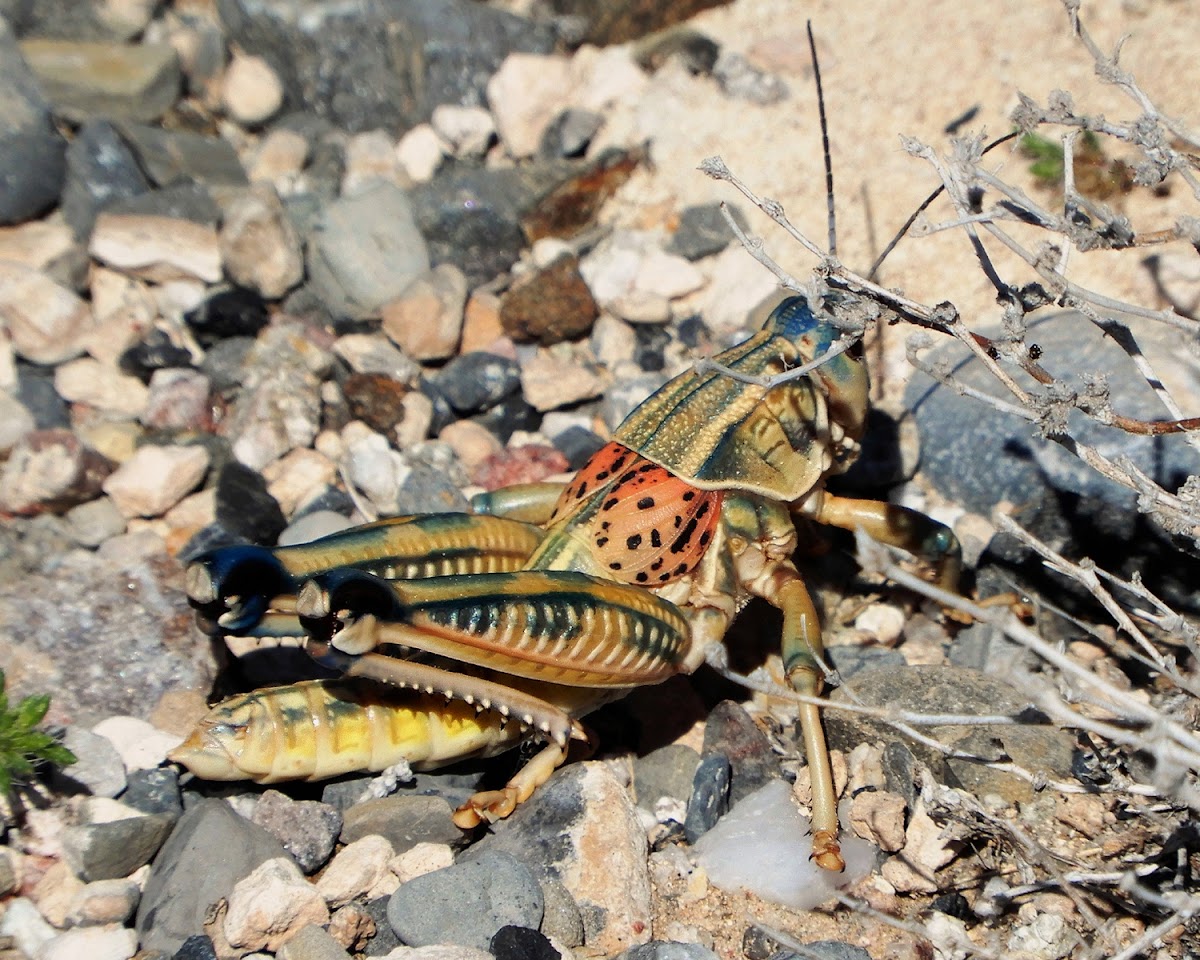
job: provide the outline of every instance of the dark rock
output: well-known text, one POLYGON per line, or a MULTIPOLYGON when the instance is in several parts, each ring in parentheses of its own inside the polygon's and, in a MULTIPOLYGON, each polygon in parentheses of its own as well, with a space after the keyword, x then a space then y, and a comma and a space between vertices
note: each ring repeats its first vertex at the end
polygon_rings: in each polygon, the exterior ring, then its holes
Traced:
POLYGON ((369 957, 375 957, 386 956, 402 945, 400 940, 396 935, 387 919, 387 909, 390 897, 381 897, 367 902, 366 911, 374 923, 376 930, 375 935, 367 942, 364 953, 369 957))
POLYGON ((420 463, 414 463, 411 470, 405 478, 396 494, 395 507, 398 514, 410 514, 469 511, 469 503, 462 493, 459 483, 443 469, 420 463))
POLYGON ((166 814, 177 819, 183 812, 178 773, 173 767, 148 770, 136 770, 129 774, 127 788, 120 798, 122 803, 145 814, 166 814))
POLYGON ((238 882, 267 860, 287 855, 278 841, 264 830, 241 817, 223 800, 205 799, 188 809, 155 859, 139 905, 136 927, 142 949, 169 952, 179 949, 188 938, 202 934, 208 911, 221 899, 227 897, 238 882))
POLYGON ((354 133, 381 127, 402 132, 428 119, 438 104, 485 105, 487 81, 510 52, 549 53, 556 43, 552 30, 485 5, 457 0, 390 0, 380 3, 347 5, 336 0, 318 0, 303 4, 283 4, 266 0, 218 0, 217 6, 229 40, 268 61, 282 79, 289 108, 313 112, 354 133), (338 64, 338 70, 331 74, 329 64, 338 64))
POLYGON ((216 481, 216 521, 227 530, 253 543, 273 545, 288 523, 278 503, 268 490, 266 481, 259 473, 236 461, 230 461, 221 468, 216 481))
POLYGON ((55 204, 61 191, 66 165, 66 142, 54 126, 49 107, 36 79, 23 58, 12 31, 4 20, 0 19, 0 160, 0 225, 15 224, 31 219, 55 204))
POLYGON ((904 798, 907 805, 911 810, 915 804, 918 793, 917 784, 918 774, 916 757, 906 744, 898 741, 893 741, 885 745, 881 761, 887 790, 904 798))
POLYGON ((718 755, 725 757, 732 766, 732 776, 729 798, 730 806, 779 776, 779 760, 768 738, 739 704, 726 700, 718 704, 710 711, 705 727, 702 756, 718 755))
POLYGON ((491 939, 488 948, 497 960, 560 960, 561 955, 554 947, 546 936, 534 929, 512 925, 508 925, 500 928, 491 939))
POLYGON ((192 366, 192 357, 189 351, 172 343, 166 333, 157 328, 153 328, 146 333, 143 340, 127 349, 120 357, 119 364, 122 371, 137 378, 148 384, 152 375, 156 370, 188 367, 192 366))
POLYGON ((388 921, 401 940, 411 946, 452 943, 486 949, 492 938, 502 927, 513 925, 536 929, 541 923, 544 907, 541 890, 533 874, 513 856, 499 852, 484 852, 440 870, 409 880, 393 894, 387 910, 388 921), (446 904, 454 904, 453 910, 446 910, 446 904))
POLYGON ((594 112, 577 108, 569 108, 558 115, 547 127, 543 133, 537 152, 538 157, 546 159, 574 158, 582 156, 593 138, 603 124, 603 116, 594 112))
POLYGON ((341 386, 352 417, 363 421, 374 430, 387 435, 404 417, 403 397, 410 391, 408 386, 383 373, 351 373, 341 386))
POLYGON ((220 209, 208 187, 200 183, 182 182, 167 187, 152 189, 136 195, 112 198, 105 213, 141 215, 185 220, 204 225, 215 226, 221 219, 220 209))
POLYGON ((267 790, 262 794, 254 808, 251 821, 266 830, 280 841, 286 851, 293 856, 304 873, 311 874, 325 864, 331 855, 343 825, 343 817, 335 807, 317 801, 296 801, 275 790, 267 790))
POLYGON ((152 184, 140 167, 135 154, 111 122, 101 119, 87 121, 79 130, 66 152, 66 179, 62 194, 61 208, 64 217, 78 238, 85 243, 90 234, 97 214, 117 199, 135 196, 151 189, 152 184))
POLYGON ((542 421, 542 415, 518 393, 510 395, 484 412, 469 418, 489 430, 503 443, 507 443, 514 432, 519 430, 533 432, 538 429, 542 421))
POLYGON ((418 385, 421 392, 430 399, 433 407, 430 435, 437 436, 443 428, 458 419, 446 395, 435 381, 427 377, 421 377, 418 385))
POLYGON ((298 509, 292 519, 293 523, 308 514, 318 511, 330 511, 348 517, 355 510, 355 505, 347 492, 338 487, 328 485, 323 491, 308 501, 298 509))
POLYGON ((663 2, 650 2, 646 0, 621 0, 597 5, 589 0, 552 0, 550 6, 556 14, 583 18, 587 25, 583 35, 583 41, 602 46, 630 41, 689 19, 702 10, 722 5, 729 0, 667 0, 663 2))
POLYGON ((125 877, 151 860, 167 838, 177 817, 170 814, 154 814, 100 823, 83 824, 64 828, 61 839, 64 857, 76 875, 87 882, 125 877))
POLYGON ((711 349, 713 341, 709 330, 702 317, 694 314, 679 321, 676 326, 676 331, 681 343, 690 350, 697 352, 702 350, 711 349))
POLYGON ((33 0, 23 5, 25 10, 19 21, 13 21, 21 35, 96 42, 129 39, 115 34, 113 28, 105 24, 99 13, 99 8, 91 4, 81 4, 71 0, 33 0))
MULTIPOLYGON (((1074 740, 1070 734, 1053 727, 1030 709, 1030 704, 1020 691, 997 679, 964 668, 948 666, 913 666, 900 670, 888 669, 863 672, 830 696, 834 703, 854 696, 854 702, 869 706, 926 713, 974 716, 991 714, 1024 715, 1027 722, 1014 725, 948 725, 921 728, 923 733, 976 758, 980 761, 944 757, 941 753, 912 741, 906 744, 947 785, 966 788, 977 795, 996 793, 1010 801, 1027 802, 1033 795, 1029 782, 989 767, 985 762, 1009 759, 1030 770, 1056 778, 1070 777, 1074 740)), ((860 714, 851 715, 829 710, 824 718, 830 747, 848 751, 861 742, 905 739, 882 721, 860 714)))
POLYGON ((455 411, 466 414, 489 408, 520 390, 520 368, 515 361, 490 353, 475 351, 458 356, 445 365, 433 381, 433 385, 455 411))
POLYGON ((936 897, 930 904, 930 909, 950 916, 967 923, 975 923, 976 918, 967 900, 960 892, 950 892, 936 897))
POLYGON ((903 667, 906 662, 902 654, 898 650, 875 646, 836 646, 825 649, 826 658, 831 666, 838 671, 844 681, 866 670, 883 669, 903 667))
POLYGON ((1006 668, 1028 653, 1024 647, 1007 637, 998 626, 977 621, 956 635, 948 651, 948 658, 951 664, 985 673, 993 673, 1002 667, 1006 668))
POLYGON ((663 797, 671 797, 686 804, 690 798, 693 784, 700 758, 694 749, 682 744, 669 744, 635 760, 633 775, 635 793, 639 807, 652 812, 658 800, 663 797))
POLYGON ((388 839, 396 853, 403 853, 420 842, 443 843, 456 843, 462 840, 462 832, 452 822, 450 805, 442 797, 422 796, 393 796, 358 803, 344 812, 344 821, 340 837, 342 842, 348 844, 370 834, 379 834, 388 839))
POLYGON ((634 361, 646 372, 661 372, 665 366, 665 351, 671 342, 671 334, 664 327, 652 324, 634 324, 633 328, 637 343, 634 361))
MULTIPOLYGON (((248 290, 233 288, 215 293, 199 306, 183 316, 201 344, 206 346, 218 340, 234 337, 254 337, 270 321, 266 305, 260 296, 248 290)), ((210 373, 215 387, 218 383, 218 377, 210 373)))
POLYGON ((729 758, 719 754, 712 754, 704 757, 696 770, 684 825, 685 836, 689 844, 693 844, 713 827, 729 808, 732 770, 729 758))
POLYGON ((60 397, 54 384, 54 369, 19 361, 16 365, 17 377, 17 398, 33 416, 36 427, 41 430, 60 428, 69 428, 71 424, 68 404, 60 397))
MULTIPOLYGON (((721 252, 736 237, 723 214, 719 202, 685 208, 680 215, 677 228, 666 247, 667 252, 676 254, 693 261, 721 252)), ((729 204, 728 208, 735 221, 744 231, 749 229, 745 217, 737 206, 729 204)))
POLYGON ((553 441, 555 445, 568 461, 568 467, 572 472, 581 469, 591 457, 605 445, 606 441, 591 430, 580 426, 573 426, 554 437, 553 441))
POLYGON ((512 288, 502 302, 500 312, 501 325, 508 335, 519 342, 535 341, 544 346, 582 337, 590 331, 599 313, 599 309, 579 271, 578 259, 573 256, 564 256, 512 288))
POLYGON ((136 155, 140 166, 158 187, 195 183, 210 186, 245 186, 248 182, 245 171, 231 143, 223 138, 206 136, 186 130, 172 130, 133 123, 120 124, 119 131, 136 155))
POLYGON ((576 947, 584 943, 584 929, 581 911, 573 896, 559 878, 545 874, 537 879, 542 890, 545 907, 541 927, 541 933, 568 947, 576 947))
POLYGON ((633 947, 617 956, 614 960, 716 960, 717 956, 713 951, 700 944, 670 941, 660 941, 656 940, 633 947))
POLYGON ((195 935, 187 938, 173 955, 172 960, 217 960, 217 955, 211 939, 204 935, 195 935))
POLYGON ((677 58, 689 72, 698 75, 708 75, 712 73, 720 52, 720 46, 716 41, 696 30, 686 27, 677 27, 648 37, 636 46, 635 55, 636 62, 645 70, 654 73, 672 58, 677 58))

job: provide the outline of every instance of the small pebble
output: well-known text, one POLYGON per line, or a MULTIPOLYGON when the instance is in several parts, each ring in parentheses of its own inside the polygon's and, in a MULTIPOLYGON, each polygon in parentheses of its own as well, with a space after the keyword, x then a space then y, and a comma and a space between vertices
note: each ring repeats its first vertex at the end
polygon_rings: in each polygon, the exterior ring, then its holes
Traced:
POLYGON ((265 862, 234 887, 228 898, 228 908, 224 922, 224 935, 231 945, 252 950, 265 949, 269 952, 277 952, 282 945, 309 924, 325 925, 329 920, 329 913, 323 899, 314 887, 307 882, 293 861, 287 858, 276 858, 265 862))
POLYGON ((399 882, 387 866, 395 854, 387 838, 376 835, 369 835, 349 844, 339 851, 317 881, 316 888, 332 909, 359 898, 372 899, 392 893, 399 882))
POLYGON ((314 801, 296 801, 275 790, 266 790, 255 805, 250 821, 262 827, 278 839, 286 851, 294 857, 306 875, 314 872, 326 863, 332 853, 343 822, 341 813, 330 805, 314 801))
POLYGON ((148 445, 141 448, 104 481, 102 487, 124 517, 158 517, 178 502, 198 485, 208 469, 210 458, 207 450, 199 446, 166 446, 148 445))
POLYGON ((45 943, 36 956, 41 960, 79 960, 82 956, 91 960, 130 960, 138 950, 137 935, 134 930, 117 927, 85 927, 62 933, 45 943))
POLYGON ((729 809, 729 795, 732 770, 729 758, 721 754, 711 754, 703 758, 696 770, 684 825, 685 835, 689 843, 693 844, 713 827, 716 823, 729 809))
POLYGON ((278 76, 268 63, 262 58, 235 51, 226 69, 222 91, 222 101, 227 112, 237 122, 249 127, 258 126, 272 117, 282 106, 284 93, 282 84, 278 76))

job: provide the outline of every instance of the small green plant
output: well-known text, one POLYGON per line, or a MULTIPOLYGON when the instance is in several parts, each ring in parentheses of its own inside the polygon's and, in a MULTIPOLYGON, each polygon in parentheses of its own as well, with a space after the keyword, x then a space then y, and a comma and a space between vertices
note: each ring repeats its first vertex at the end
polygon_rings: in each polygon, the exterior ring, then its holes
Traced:
MULTIPOLYGON (((1133 185, 1132 170, 1121 160, 1109 159, 1105 154, 1099 139, 1092 131, 1084 131, 1078 140, 1074 156, 1074 171, 1077 190, 1084 195, 1100 200, 1106 200, 1118 195, 1128 193, 1133 185)), ((1061 192, 1064 178, 1065 160, 1062 142, 1028 132, 1021 137, 1019 145, 1022 153, 1030 160, 1029 170, 1042 188, 1061 192)))
POLYGON ((26 696, 15 708, 10 709, 6 693, 4 672, 0 669, 0 792, 7 796, 12 794, 14 782, 20 782, 32 774, 36 763, 43 760, 62 767, 77 762, 75 755, 49 734, 35 729, 46 715, 51 699, 47 694, 26 696))

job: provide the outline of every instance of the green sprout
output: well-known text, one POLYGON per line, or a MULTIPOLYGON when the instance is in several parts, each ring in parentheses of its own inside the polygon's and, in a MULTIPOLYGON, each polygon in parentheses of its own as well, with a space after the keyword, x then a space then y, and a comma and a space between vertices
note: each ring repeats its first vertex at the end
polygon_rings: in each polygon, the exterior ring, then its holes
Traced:
POLYGON ((11 796, 14 782, 21 782, 32 774, 37 763, 45 761, 62 767, 77 762, 76 756, 51 735, 35 729, 47 713, 50 703, 50 695, 31 695, 24 698, 14 709, 10 709, 6 693, 4 672, 0 669, 0 793, 11 796))

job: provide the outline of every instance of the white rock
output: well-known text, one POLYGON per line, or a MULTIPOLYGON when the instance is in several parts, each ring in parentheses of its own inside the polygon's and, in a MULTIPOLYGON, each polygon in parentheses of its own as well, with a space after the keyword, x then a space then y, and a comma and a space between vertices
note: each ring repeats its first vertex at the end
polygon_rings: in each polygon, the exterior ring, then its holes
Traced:
POLYGON ((0 322, 7 330, 16 354, 25 359, 42 364, 56 364, 80 355, 84 350, 84 339, 94 325, 93 316, 85 303, 71 291, 55 282, 37 270, 14 262, 0 261, 0 322))
POLYGON ((611 369, 619 363, 633 361, 637 350, 637 334, 629 323, 607 312, 602 312, 594 323, 589 341, 592 351, 599 361, 611 369))
POLYGON ((208 469, 210 458, 208 452, 201 446, 167 446, 147 445, 138 449, 134 455, 105 480, 102 487, 125 517, 139 516, 150 517, 159 516, 177 503, 200 483, 208 469))
POLYGON ((535 241, 530 251, 532 264, 538 270, 543 270, 549 267, 562 257, 575 255, 575 251, 570 244, 558 237, 542 237, 535 241))
POLYGON ((221 254, 226 272, 235 282, 258 293, 266 299, 278 299, 303 279, 304 266, 300 240, 273 186, 261 183, 244 191, 224 207, 224 219, 219 236, 221 254))
POLYGON ((308 140, 301 134, 292 130, 278 128, 272 130, 262 140, 248 170, 248 177, 252 183, 271 182, 281 194, 291 193, 291 188, 303 169, 309 154, 308 140))
POLYGON ((449 424, 439 433, 438 439, 450 445, 466 469, 470 472, 488 457, 500 453, 504 448, 498 437, 482 425, 470 420, 461 420, 449 424))
POLYGON ((687 259, 658 249, 652 249, 643 257, 634 280, 634 291, 657 295, 669 300, 680 298, 702 288, 706 281, 703 272, 687 259))
POLYGON ((150 23, 159 4, 158 0, 102 0, 97 6, 96 14, 105 25, 124 39, 132 39, 143 31, 150 23))
POLYGON ((593 250, 580 260, 579 270, 593 296, 600 305, 605 306, 632 291, 634 282, 638 275, 648 244, 645 237, 627 230, 616 230, 593 250))
POLYGON ((487 98, 495 120, 499 136, 509 154, 515 158, 523 158, 535 154, 547 125, 566 107, 565 97, 570 81, 569 60, 563 56, 511 53, 487 84, 487 98))
POLYGON ((931 893, 937 891, 936 872, 957 856, 959 845, 942 837, 942 828, 927 815, 923 801, 918 799, 908 824, 905 844, 900 854, 887 860, 881 869, 882 874, 900 893, 913 892, 931 893))
POLYGON ((24 897, 17 897, 6 902, 4 915, 0 919, 0 935, 13 938, 16 945, 27 957, 40 957, 43 946, 55 937, 56 932, 42 916, 32 901, 24 897))
POLYGON ((16 361, 11 339, 2 323, 0 323, 0 391, 9 392, 15 392, 17 386, 16 361))
POLYGON ((420 374, 420 368, 388 339, 380 334, 348 334, 339 338, 333 345, 334 352, 346 362, 354 372, 383 374, 401 383, 415 384, 420 374))
POLYGON ((433 419, 433 404, 430 398, 418 390, 414 390, 404 396, 400 402, 404 413, 400 422, 393 427, 393 434, 396 439, 396 445, 401 449, 406 449, 425 440, 431 430, 433 419))
POLYGON ((1034 917, 1033 921, 1014 930, 1008 939, 1007 946, 1010 951, 1039 958, 1039 960, 1058 960, 1069 955, 1078 946, 1082 946, 1081 938, 1070 926, 1065 918, 1055 913, 1043 913, 1034 917))
POLYGON ((98 260, 126 273, 159 283, 177 279, 197 279, 212 284, 221 279, 221 261, 217 233, 214 227, 186 220, 152 215, 101 213, 97 218, 89 245, 89 253, 98 260))
POLYGON ((905 613, 897 607, 883 603, 871 603, 855 619, 854 624, 855 628, 872 634, 880 645, 887 647, 893 647, 902 636, 905 623, 905 613))
POLYGON ((147 427, 165 429, 194 429, 209 420, 211 413, 209 399, 211 384, 208 377, 199 371, 189 368, 174 367, 154 370, 150 378, 148 398, 140 419, 147 427))
POLYGON ((871 845, 845 833, 840 837, 842 853, 847 865, 844 872, 836 874, 818 867, 811 859, 812 846, 807 819, 801 816, 792 799, 789 785, 779 780, 771 782, 743 799, 707 833, 694 846, 697 859, 714 885, 729 892, 747 890, 767 900, 801 910, 813 909, 839 890, 869 874, 873 868, 875 851, 871 845))
POLYGON ((266 861, 235 886, 228 899, 228 908, 224 923, 225 937, 231 945, 255 950, 263 949, 273 953, 302 928, 310 924, 325 925, 329 920, 329 913, 323 898, 305 878, 292 859, 280 857, 266 861))
POLYGON ((386 438, 375 432, 359 421, 351 421, 342 431, 345 469, 350 482, 366 496, 381 514, 393 514, 397 512, 397 493, 411 472, 411 468, 400 454, 391 448, 386 438))
POLYGON ((456 105, 440 105, 434 108, 431 119, 431 126, 450 147, 456 158, 482 160, 496 134, 495 124, 490 112, 480 107, 468 107, 456 105))
MULTIPOLYGON (((123 532, 126 527, 125 519, 108 497, 101 497, 70 509, 65 515, 72 537, 84 546, 97 547, 107 539, 123 532)), ((0 422, 4 415, 0 414, 0 422)))
POLYGON ((64 222, 31 221, 17 226, 0 228, 0 261, 9 261, 40 271, 46 270, 56 263, 73 254, 77 245, 72 229, 64 222))
POLYGON ((270 119, 282 107, 284 92, 280 78, 264 59, 235 51, 225 72, 222 93, 223 104, 229 116, 244 126, 256 126, 270 119))
POLYGON ((93 732, 109 740, 120 755, 128 772, 159 767, 165 760, 166 754, 182 742, 182 737, 161 731, 144 720, 128 716, 114 716, 101 721, 92 728, 93 732))
POLYGON ((39 960, 78 960, 85 957, 89 960, 130 960, 137 952, 137 935, 134 930, 114 925, 113 926, 81 928, 60 934, 44 944, 37 956, 39 960))
POLYGON ((137 907, 140 896, 139 886, 130 879, 111 879, 91 882, 83 886, 72 898, 66 914, 66 924, 75 927, 91 927, 106 924, 124 924, 133 914, 137 907))
POLYGON ((904 819, 906 811, 906 804, 903 798, 895 794, 875 791, 865 791, 851 799, 848 823, 859 836, 874 843, 886 852, 895 852, 901 849, 905 842, 904 819))
POLYGON ((332 511, 326 510, 316 510, 305 515, 288 526, 278 538, 278 546, 286 546, 308 542, 347 529, 353 525, 350 519, 332 511))
POLYGON ((25 434, 35 429, 36 424, 32 413, 18 400, 7 393, 0 391, 0 455, 7 455, 25 434))
POLYGON ((467 292, 467 279, 459 268, 451 264, 442 264, 417 278, 396 298, 382 306, 382 328, 389 338, 403 349, 405 353, 419 361, 447 359, 456 352, 461 337, 467 292))
POLYGON ((478 948, 451 944, 444 944, 419 947, 398 946, 379 960, 494 960, 493 954, 478 948))
POLYGON ((649 76, 633 61, 629 46, 615 45, 603 48, 587 45, 577 50, 571 61, 571 106, 603 114, 608 112, 613 105, 635 103, 642 97, 649 82, 649 76))
POLYGON ((377 181, 385 181, 402 187, 407 185, 396 151, 396 146, 391 136, 385 130, 373 130, 354 135, 348 141, 345 148, 345 166, 341 187, 341 195, 348 196, 359 192, 377 181))
POLYGON ((450 846, 446 844, 427 842, 420 842, 392 859, 389 867, 401 883, 452 865, 453 861, 453 852, 450 846))
POLYGON ((542 412, 598 396, 604 391, 604 381, 590 364, 563 355, 551 349, 539 348, 537 354, 521 367, 521 383, 526 400, 536 409, 542 412))
POLYGON ((444 144, 434 128, 428 124, 419 124, 402 135, 396 147, 396 156, 400 165, 413 182, 422 183, 430 181, 445 158, 444 144))
POLYGON ((125 350, 141 340, 158 318, 158 307, 154 297, 145 283, 122 273, 94 264, 89 276, 89 289, 96 325, 84 341, 88 353, 94 358, 114 367, 125 350))
POLYGON ((664 297, 656 293, 634 290, 613 299, 608 306, 614 314, 631 323, 638 324, 664 324, 671 319, 670 302, 664 297))
POLYGON ((63 364, 56 369, 54 378, 55 388, 61 397, 73 403, 83 403, 103 411, 130 418, 139 417, 146 408, 149 396, 148 388, 137 378, 122 373, 117 369, 92 358, 84 357, 63 364))
POLYGON ((368 835, 349 844, 338 852, 322 873, 316 884, 316 888, 330 907, 335 908, 341 906, 374 890, 385 877, 392 876, 388 865, 394 854, 394 849, 387 839, 378 835, 368 835))
POLYGON ((263 468, 262 474, 268 485, 268 492, 277 500, 286 517, 293 515, 298 507, 333 481, 336 476, 336 465, 317 450, 302 448, 291 451, 282 458, 263 468))

